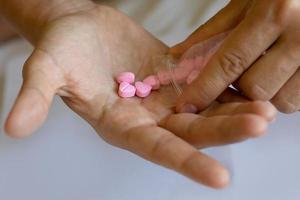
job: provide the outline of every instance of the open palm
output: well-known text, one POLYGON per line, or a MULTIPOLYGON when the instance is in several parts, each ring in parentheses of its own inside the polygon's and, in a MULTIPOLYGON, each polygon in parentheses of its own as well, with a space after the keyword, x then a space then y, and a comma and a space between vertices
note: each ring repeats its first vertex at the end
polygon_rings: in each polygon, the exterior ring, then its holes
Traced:
POLYGON ((176 96, 171 87, 165 87, 151 94, 148 98, 142 99, 137 98, 123 99, 117 96, 117 86, 113 78, 120 72, 131 71, 137 74, 137 78, 141 79, 152 72, 152 56, 161 55, 167 53, 169 48, 121 13, 108 7, 98 6, 92 9, 59 18, 51 22, 42 30, 40 38, 35 46, 35 50, 26 63, 23 70, 24 82, 15 104, 7 120, 6 129, 9 134, 16 137, 27 136, 39 127, 46 118, 54 95, 59 95, 69 107, 91 124, 101 137, 110 143, 133 152, 149 160, 177 171, 201 183, 217 188, 225 186, 228 181, 228 173, 218 162, 199 152, 196 148, 227 144, 262 135, 266 132, 267 121, 272 119, 275 114, 275 110, 270 104, 261 102, 229 103, 220 104, 216 102, 206 110, 199 114, 174 114, 174 108, 176 96))

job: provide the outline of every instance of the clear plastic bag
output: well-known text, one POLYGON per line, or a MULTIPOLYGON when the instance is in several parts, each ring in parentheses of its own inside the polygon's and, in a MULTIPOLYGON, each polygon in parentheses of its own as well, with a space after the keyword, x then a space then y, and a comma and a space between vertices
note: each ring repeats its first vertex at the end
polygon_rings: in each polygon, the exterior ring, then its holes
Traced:
POLYGON ((172 85, 176 94, 179 96, 182 92, 183 85, 189 84, 195 79, 211 58, 219 48, 228 34, 228 32, 225 32, 210 38, 208 40, 202 41, 198 43, 193 46, 182 55, 180 59, 176 59, 171 55, 163 55, 154 57, 153 60, 154 73, 158 78, 162 86, 172 85))

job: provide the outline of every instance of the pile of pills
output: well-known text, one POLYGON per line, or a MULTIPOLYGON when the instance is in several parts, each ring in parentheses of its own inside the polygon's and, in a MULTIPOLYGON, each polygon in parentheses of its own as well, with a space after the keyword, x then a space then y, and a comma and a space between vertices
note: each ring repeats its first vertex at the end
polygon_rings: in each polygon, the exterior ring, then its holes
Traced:
POLYGON ((147 77, 142 81, 139 81, 135 82, 135 74, 131 72, 123 72, 118 75, 116 79, 119 84, 118 95, 123 98, 127 98, 137 96, 143 98, 149 96, 152 90, 158 90, 160 87, 160 83, 156 76, 155 75, 151 75, 147 77))
POLYGON ((188 84, 192 83, 196 79, 208 62, 209 60, 215 53, 221 45, 229 33, 230 32, 226 32, 215 36, 207 40, 194 45, 188 50, 184 54, 179 61, 175 64, 169 56, 165 57, 167 60, 163 58, 159 60, 163 65, 156 74, 148 76, 142 81, 135 82, 135 77, 134 73, 130 72, 124 72, 119 74, 116 79, 119 84, 119 89, 118 93, 120 97, 126 98, 136 96, 143 98, 149 96, 152 90, 158 90, 160 86, 169 85, 173 82, 173 85, 188 84), (169 62, 162 62, 167 61, 169 62))
POLYGON ((170 85, 172 81, 177 82, 175 83, 181 84, 185 83, 190 84, 198 75, 202 69, 202 66, 206 63, 202 60, 194 59, 188 59, 179 63, 175 68, 171 70, 167 69, 159 71, 156 74, 147 76, 144 80, 135 82, 135 74, 131 72, 123 72, 119 74, 116 78, 116 80, 119 84, 118 95, 123 98, 128 98, 136 96, 144 98, 150 95, 152 90, 158 90, 161 86, 165 86, 170 85))

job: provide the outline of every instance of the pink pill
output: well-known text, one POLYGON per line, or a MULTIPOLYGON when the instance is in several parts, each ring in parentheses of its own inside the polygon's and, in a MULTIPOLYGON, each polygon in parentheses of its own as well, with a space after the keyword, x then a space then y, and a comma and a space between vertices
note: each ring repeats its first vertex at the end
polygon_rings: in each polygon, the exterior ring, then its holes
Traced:
POLYGON ((200 72, 199 70, 195 70, 191 72, 186 81, 188 83, 186 84, 191 84, 198 76, 200 72))
POLYGON ((147 77, 143 80, 143 84, 144 83, 151 86, 152 88, 152 90, 158 90, 160 87, 160 82, 157 76, 153 75, 151 75, 147 77))
POLYGON ((118 93, 120 97, 127 98, 135 96, 136 90, 135 86, 132 85, 126 82, 122 82, 119 86, 119 88, 118 93))
POLYGON ((179 62, 174 69, 173 67, 172 71, 172 77, 176 83, 180 84, 184 82, 187 78, 188 76, 195 67, 194 64, 194 60, 192 59, 186 59, 179 61, 179 62))
POLYGON ((121 82, 126 82, 131 84, 132 83, 135 81, 135 77, 134 73, 130 72, 122 72, 124 73, 120 73, 117 77, 116 79, 119 84, 123 83, 121 82))
POLYGON ((170 84, 172 79, 170 73, 171 72, 165 71, 159 71, 157 74, 157 76, 161 85, 166 85, 170 84))
POLYGON ((202 69, 207 62, 207 59, 206 59, 201 56, 197 56, 196 58, 195 56, 195 62, 194 60, 195 64, 195 69, 202 69))
POLYGON ((136 94, 138 97, 142 97, 143 98, 149 96, 151 92, 152 88, 151 86, 140 81, 139 81, 135 83, 136 90, 136 94))
POLYGON ((173 76, 172 76, 175 82, 180 83, 184 82, 188 76, 191 72, 190 66, 185 67, 179 66, 177 67, 175 67, 172 71, 173 76))
POLYGON ((194 59, 182 59, 182 61, 181 59, 175 69, 178 68, 184 68, 187 74, 189 74, 195 67, 195 63, 194 59))

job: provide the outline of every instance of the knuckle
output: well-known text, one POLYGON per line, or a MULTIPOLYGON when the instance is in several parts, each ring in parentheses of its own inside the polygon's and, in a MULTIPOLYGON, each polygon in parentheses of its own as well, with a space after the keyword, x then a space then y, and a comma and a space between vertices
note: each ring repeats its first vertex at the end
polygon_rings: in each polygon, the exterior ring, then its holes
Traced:
POLYGON ((263 101, 269 100, 271 99, 273 95, 272 95, 270 91, 261 86, 257 84, 250 84, 252 83, 248 84, 249 89, 244 91, 249 98, 253 100, 265 100, 263 101))
POLYGON ((247 60, 247 56, 243 55, 244 54, 238 51, 233 51, 233 50, 229 52, 223 54, 219 60, 219 65, 225 77, 226 78, 230 79, 230 81, 240 76, 247 67, 248 62, 247 60))
POLYGON ((273 12, 271 16, 272 16, 271 19, 276 25, 278 25, 282 26, 286 24, 291 15, 295 10, 298 6, 299 3, 298 0, 277 0, 279 1, 275 1, 273 12))
POLYGON ((274 105, 280 112, 288 114, 290 113, 294 113, 294 112, 298 111, 299 108, 295 105, 284 98, 279 96, 275 97, 272 101, 272 102, 274 105))

